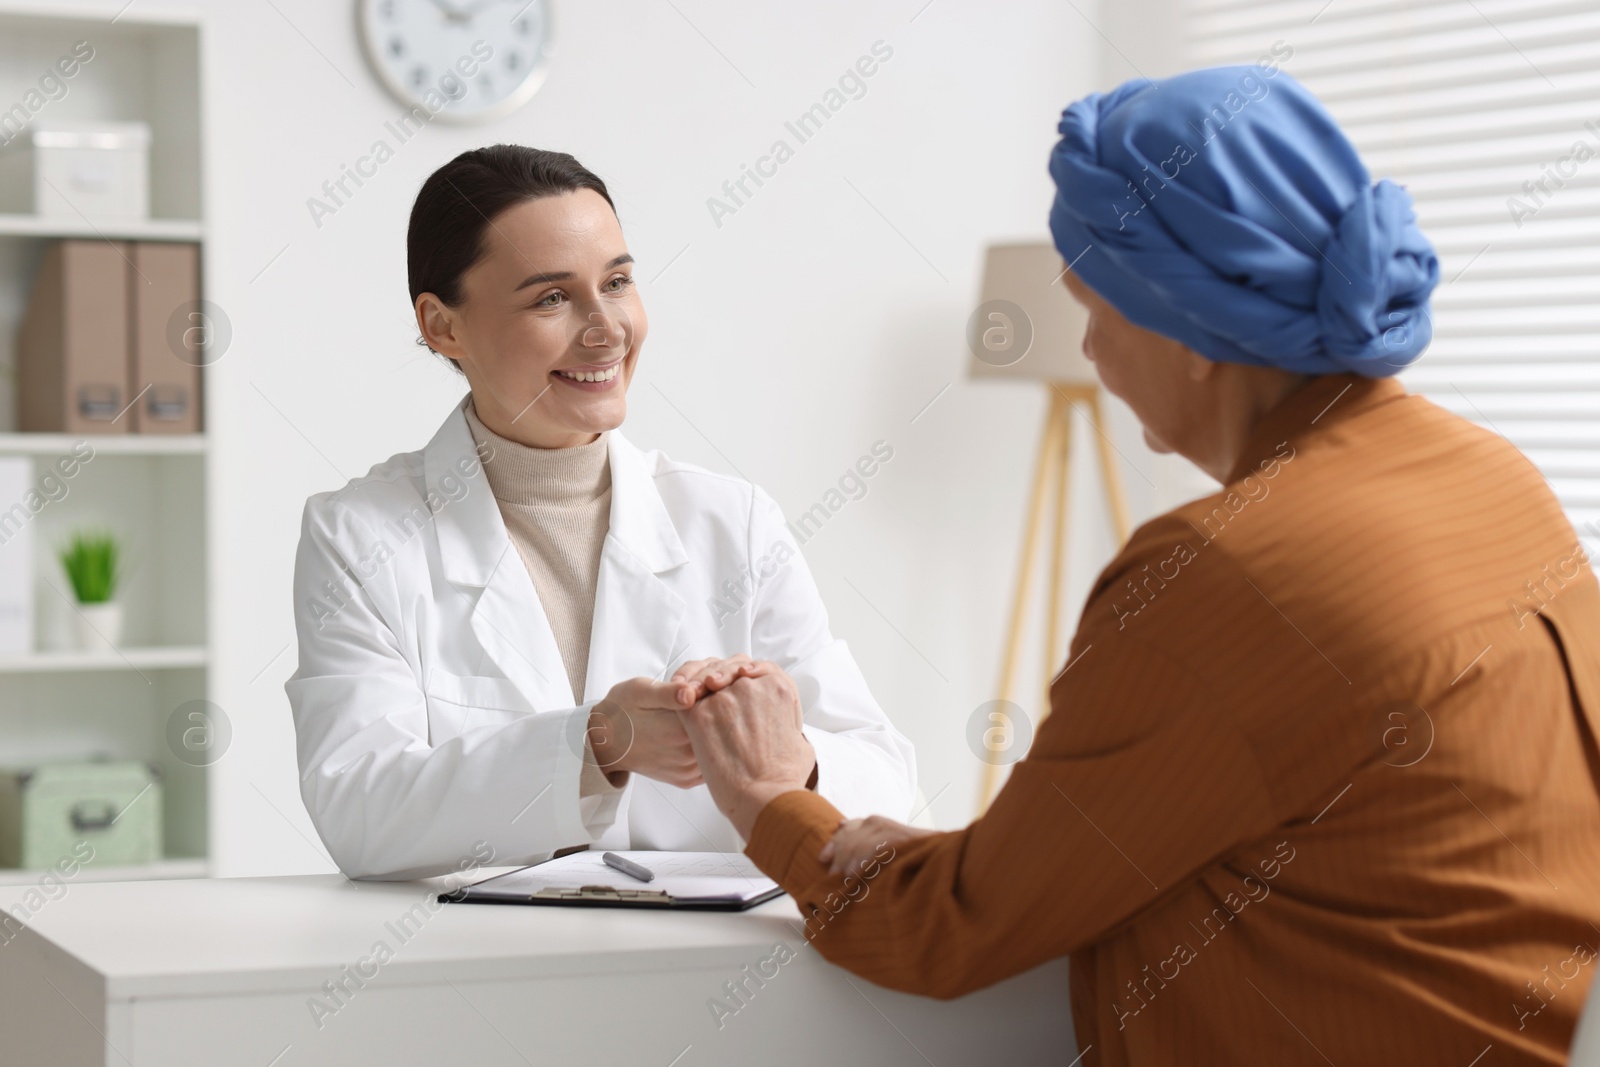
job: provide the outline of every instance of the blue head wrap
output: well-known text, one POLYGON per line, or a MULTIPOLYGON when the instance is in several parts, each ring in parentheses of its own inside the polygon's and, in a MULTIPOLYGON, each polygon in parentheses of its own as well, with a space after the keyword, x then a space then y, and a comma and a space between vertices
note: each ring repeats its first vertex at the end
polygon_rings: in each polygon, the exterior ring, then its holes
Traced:
POLYGON ((1372 377, 1392 376, 1419 356, 1432 338, 1427 301, 1439 278, 1432 246, 1416 225, 1409 194, 1388 179, 1374 183, 1340 128, 1307 89, 1274 67, 1242 66, 1199 70, 1156 82, 1141 79, 1072 104, 1063 114, 1049 168, 1058 190, 1049 219, 1056 248, 1087 285, 1136 325, 1179 341, 1207 358, 1315 374, 1352 372, 1372 377))

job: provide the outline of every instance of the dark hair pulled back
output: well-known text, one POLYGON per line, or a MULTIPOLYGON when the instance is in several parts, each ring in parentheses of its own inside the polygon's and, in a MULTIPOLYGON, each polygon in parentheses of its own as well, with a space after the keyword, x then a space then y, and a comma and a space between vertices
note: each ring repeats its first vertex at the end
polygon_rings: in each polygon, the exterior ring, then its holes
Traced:
POLYGON ((484 255, 484 236, 498 214, 524 201, 591 189, 616 208, 603 181, 569 154, 512 144, 497 144, 463 152, 428 177, 418 194, 410 216, 407 238, 408 281, 412 305, 422 293, 431 292, 449 307, 460 305, 462 276, 484 255))

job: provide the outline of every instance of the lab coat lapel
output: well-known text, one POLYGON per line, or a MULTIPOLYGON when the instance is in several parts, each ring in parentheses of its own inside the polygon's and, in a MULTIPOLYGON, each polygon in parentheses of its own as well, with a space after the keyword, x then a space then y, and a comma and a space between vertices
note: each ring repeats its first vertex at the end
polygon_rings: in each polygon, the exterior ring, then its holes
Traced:
POLYGON ((602 552, 593 617, 584 701, 598 700, 618 681, 638 676, 662 678, 688 647, 681 630, 688 605, 659 576, 688 562, 688 556, 655 485, 654 475, 645 456, 616 430, 608 436, 612 491, 609 529, 602 552))
POLYGON ((496 666, 539 711, 571 707, 575 701, 548 619, 523 561, 511 541, 482 467, 464 414, 465 400, 454 410, 424 451, 424 476, 445 575, 460 596, 475 599, 470 618, 471 630, 496 666))
POLYGON ((576 702, 545 611, 523 561, 502 528, 500 536, 507 538, 506 548, 482 592, 471 619, 472 630, 493 661, 539 711, 573 707, 576 702))

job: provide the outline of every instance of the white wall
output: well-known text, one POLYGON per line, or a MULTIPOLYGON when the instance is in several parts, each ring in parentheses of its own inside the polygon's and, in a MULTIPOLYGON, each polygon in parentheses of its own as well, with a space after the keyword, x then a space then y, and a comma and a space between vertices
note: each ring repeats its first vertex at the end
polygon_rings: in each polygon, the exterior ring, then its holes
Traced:
MULTIPOLYGON (((500 139, 571 151, 612 184, 653 325, 632 395, 627 431, 636 442, 762 483, 793 517, 811 505, 879 438, 894 446, 894 459, 805 548, 839 633, 848 639, 881 701, 919 749, 924 788, 939 826, 970 818, 979 766, 963 739, 969 713, 992 697, 1043 393, 1027 386, 965 382, 962 329, 975 301, 981 246, 991 238, 1044 237, 1051 186, 1045 167, 1060 107, 1092 87, 1104 44, 1071 4, 912 0, 756 6, 713 0, 556 5, 559 53, 548 83, 524 110, 487 128, 432 127, 408 143, 337 215, 314 226, 305 201, 376 140, 400 110, 364 68, 349 2, 194 0, 207 17, 203 48, 207 294, 232 318, 234 346, 210 372, 207 414, 212 435, 214 699, 233 721, 233 747, 214 769, 212 837, 216 871, 229 875, 330 869, 298 798, 292 726, 282 684, 295 667, 289 589, 302 502, 395 452, 421 447, 463 389, 459 379, 414 344, 405 283, 404 234, 409 205, 425 175, 460 151, 500 139), (716 227, 704 203, 881 38, 895 53, 854 100, 735 216, 716 227), (951 388, 914 424, 910 421, 947 383, 951 388)), ((1174 462, 1147 455, 1119 409, 1119 436, 1138 519, 1175 496, 1174 462)), ((1072 603, 1111 552, 1084 467, 1072 603)), ((87 7, 113 14, 126 0, 87 7)))

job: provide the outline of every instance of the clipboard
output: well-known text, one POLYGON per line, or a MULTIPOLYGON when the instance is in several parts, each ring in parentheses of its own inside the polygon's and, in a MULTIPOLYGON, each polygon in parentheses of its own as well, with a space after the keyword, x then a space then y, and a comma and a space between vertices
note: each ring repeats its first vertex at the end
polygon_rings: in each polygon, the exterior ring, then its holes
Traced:
POLYGON ((565 855, 484 880, 438 898, 445 903, 495 904, 729 911, 744 911, 782 895, 784 891, 741 853, 630 851, 616 853, 651 870, 656 878, 643 883, 604 864, 599 851, 585 850, 565 855))

